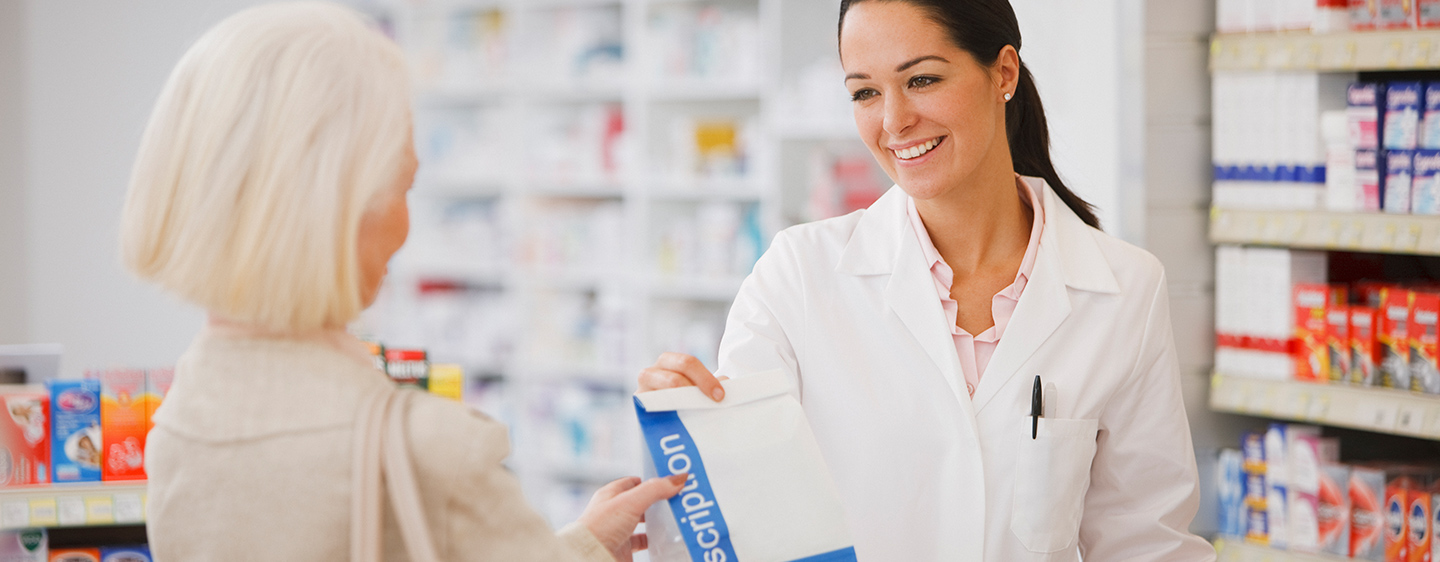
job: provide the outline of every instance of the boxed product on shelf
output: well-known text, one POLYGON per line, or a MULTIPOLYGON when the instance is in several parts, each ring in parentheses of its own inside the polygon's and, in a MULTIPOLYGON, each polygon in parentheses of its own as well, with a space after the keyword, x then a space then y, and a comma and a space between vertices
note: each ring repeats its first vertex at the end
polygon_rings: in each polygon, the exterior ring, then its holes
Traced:
POLYGON ((53 481, 58 483, 71 482, 95 482, 101 480, 101 465, 103 440, 101 430, 101 382, 93 379, 74 380, 53 380, 47 382, 50 392, 53 481))
POLYGON ((1324 463, 1321 468, 1321 478, 1318 498, 1317 523, 1320 552, 1344 557, 1350 554, 1350 535, 1352 530, 1350 521, 1351 505, 1349 488, 1351 477, 1351 470, 1349 466, 1336 463, 1324 463))
POLYGON ((1385 153, 1385 171, 1383 183, 1380 189, 1383 194, 1383 209, 1386 213, 1407 214, 1411 212, 1410 208, 1413 178, 1413 151, 1407 150, 1390 150, 1385 153))
POLYGON ((1379 366, 1381 386, 1389 388, 1409 389, 1409 360, 1408 325, 1414 293, 1409 290, 1397 287, 1388 287, 1381 290, 1380 327, 1377 331, 1377 340, 1381 349, 1381 362, 1379 366))
POLYGON ((429 372, 427 389, 429 393, 459 401, 463 399, 464 379, 464 370, 460 365, 450 364, 431 364, 429 372))
POLYGON ((1414 0, 1369 0, 1376 4, 1375 29, 1405 29, 1417 27, 1416 12, 1414 0))
POLYGON ((1349 309, 1351 336, 1350 341, 1352 362, 1348 382, 1353 385, 1366 386, 1375 386, 1379 384, 1377 366, 1382 359, 1378 342, 1376 328, 1379 324, 1378 309, 1368 306, 1356 306, 1349 309))
POLYGON ((1366 149, 1373 150, 1381 148, 1382 130, 1382 122, 1380 118, 1384 108, 1386 85, 1380 82, 1355 82, 1347 85, 1346 102, 1346 114, 1348 118, 1351 144, 1357 149, 1366 149))
POLYGON ((1416 0, 1417 26, 1426 29, 1440 27, 1440 0, 1416 0))
POLYGON ((1289 546, 1288 500, 1289 483, 1287 463, 1287 424, 1271 424, 1264 436, 1266 465, 1265 491, 1268 535, 1267 544, 1273 548, 1284 549, 1289 546))
POLYGON ((1409 375, 1410 383, 1409 390, 1433 394, 1440 394, 1440 370, 1437 370, 1437 357, 1440 357, 1440 341, 1437 341, 1437 321, 1440 321, 1440 293, 1422 292, 1414 292, 1408 334, 1410 350, 1409 375))
POLYGON ((101 415, 103 450, 102 479, 107 481, 118 480, 141 480, 145 479, 144 464, 145 437, 147 430, 145 395, 145 371, 137 369, 108 369, 92 373, 101 383, 101 415))
POLYGON ((1360 199, 1359 210, 1368 211, 1381 211, 1384 207, 1383 177, 1385 160, 1381 156, 1380 151, 1373 149, 1357 149, 1355 153, 1355 172, 1356 190, 1360 199))
POLYGON ((1243 453, 1237 449, 1224 448, 1219 452, 1216 465, 1217 506, 1218 520, 1218 533, 1223 536, 1239 538, 1245 536, 1245 486, 1243 453))
POLYGON ((1432 491, 1428 488, 1414 491, 1414 493, 1407 494, 1408 504, 1406 513, 1408 530, 1406 538, 1408 554, 1407 562, 1431 562, 1433 530, 1431 524, 1433 506, 1432 501, 1432 491))
POLYGON ((1380 562, 1385 560, 1385 544, 1382 536, 1385 524, 1384 506, 1386 495, 1384 471, 1373 467, 1354 466, 1351 471, 1350 488, 1351 515, 1350 558, 1380 562))
POLYGON ((65 548, 63 549, 51 549, 49 556, 49 562, 101 562, 100 548, 65 548))
POLYGON ((677 180, 686 181, 701 179, 744 179, 752 176, 755 144, 754 138, 759 125, 752 120, 723 117, 690 117, 673 119, 670 123, 669 163, 671 176, 677 180))
POLYGON ((0 397, 9 416, 0 417, 0 444, 5 450, 10 462, 0 468, 0 486, 19 486, 50 483, 51 449, 48 418, 50 401, 49 394, 43 386, 21 385, 0 385, 0 397))
POLYGON ((132 546, 123 546, 103 547, 100 549, 101 557, 101 562, 153 562, 149 548, 145 545, 134 545, 132 546))
POLYGON ((1289 548, 1294 551, 1315 553, 1324 550, 1327 541, 1334 541, 1334 529, 1338 528, 1333 511, 1323 513, 1322 507, 1333 504, 1338 496, 1327 490, 1325 467, 1339 461, 1339 440, 1321 438, 1317 427, 1289 425, 1286 430, 1288 443, 1285 467, 1287 475, 1287 515, 1289 548))
POLYGON ((1331 305, 1326 313, 1327 330, 1325 336, 1326 347, 1328 351, 1328 371, 1326 379, 1332 383, 1344 383, 1350 380, 1351 369, 1353 368, 1351 336, 1351 323, 1352 307, 1346 305, 1348 299, 1342 298, 1331 305))
POLYGON ((1294 339, 1296 343, 1294 353, 1295 359, 1294 378, 1301 381, 1324 382, 1329 379, 1330 366, 1329 353, 1329 327, 1328 318, 1331 286, 1324 284, 1309 284, 1304 283, 1293 286, 1295 320, 1294 339))
MULTIPOLYGON (((1421 124, 1418 144, 1421 149, 1440 149, 1440 82, 1425 82, 1424 111, 1421 117, 1421 124)), ((1440 9, 1440 1, 1436 1, 1435 6, 1440 9)))
POLYGON ((154 415, 172 386, 174 377, 174 369, 170 368, 146 369, 145 405, 146 409, 147 432, 154 427, 154 415))
POLYGON ((426 350, 420 349, 403 349, 391 348, 385 350, 386 356, 386 371, 390 378, 403 386, 409 386, 425 390, 428 386, 428 379, 430 366, 426 350))
POLYGON ((622 105, 616 104, 588 104, 584 105, 556 105, 537 110, 524 128, 527 137, 523 145, 524 168, 528 170, 527 176, 541 182, 567 182, 598 183, 614 181, 624 176, 629 158, 625 151, 627 132, 622 105))
POLYGON ((18 529, 0 530, 0 560, 7 562, 48 562, 48 532, 42 528, 31 529, 18 529))
POLYGON ((1376 0, 1348 0, 1350 29, 1358 31, 1376 30, 1378 17, 1378 8, 1376 0))
POLYGON ((1217 343, 1215 365, 1216 371, 1243 376, 1287 380, 1293 378, 1296 364, 1289 345, 1295 333, 1295 314, 1291 298, 1294 285, 1306 283, 1325 283, 1328 258, 1325 253, 1272 248, 1220 246, 1217 250, 1216 311, 1217 343))
POLYGON ((1420 118, 1425 85, 1422 81, 1392 81, 1387 84, 1382 148, 1389 150, 1414 150, 1418 147, 1420 118))
POLYGON ((1317 33, 1344 31, 1350 28, 1347 0, 1217 0, 1216 5, 1216 27, 1222 33, 1238 33, 1295 30, 1310 30, 1317 33))
POLYGON ((646 30, 657 56, 649 57, 650 65, 649 74, 656 78, 752 84, 759 80, 761 59, 758 15, 754 9, 731 8, 712 4, 677 3, 673 4, 657 4, 651 13, 646 30))
POLYGON ((1411 205, 1411 213, 1421 215, 1440 215, 1440 150, 1422 149, 1415 151, 1413 162, 1411 205))

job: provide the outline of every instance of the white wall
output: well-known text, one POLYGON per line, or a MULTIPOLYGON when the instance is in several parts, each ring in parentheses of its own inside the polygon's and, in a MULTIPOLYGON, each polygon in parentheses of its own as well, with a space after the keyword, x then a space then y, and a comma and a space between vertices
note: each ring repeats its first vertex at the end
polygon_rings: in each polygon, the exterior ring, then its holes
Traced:
POLYGON ((25 4, 19 0, 0 0, 0 344, 24 341, 26 331, 24 230, 25 213, 23 104, 25 56, 25 4))
POLYGON ((119 264, 117 249, 118 218, 130 169, 147 116, 172 66, 195 38, 219 19, 255 1, 237 0, 186 1, 182 0, 27 0, 25 17, 26 167, 27 176, 24 241, 27 327, 23 337, 29 341, 61 343, 66 347, 62 370, 72 373, 84 368, 114 365, 143 366, 172 364, 202 324, 202 313, 132 278, 119 264))

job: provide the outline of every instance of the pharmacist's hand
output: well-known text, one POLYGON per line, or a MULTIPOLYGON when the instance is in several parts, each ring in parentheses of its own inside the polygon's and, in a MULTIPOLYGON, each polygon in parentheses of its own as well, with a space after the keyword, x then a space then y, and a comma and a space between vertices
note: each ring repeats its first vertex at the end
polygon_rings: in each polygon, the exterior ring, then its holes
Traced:
POLYGON ((663 478, 656 478, 643 482, 637 477, 628 477, 613 481, 596 492, 578 522, 587 528, 612 555, 618 562, 632 562, 632 553, 647 549, 646 535, 634 533, 638 524, 643 521, 645 510, 655 502, 667 499, 678 493, 684 485, 688 475, 679 474, 663 478))
POLYGON ((724 398, 724 390, 717 378, 695 357, 684 354, 667 352, 660 355, 655 364, 641 372, 638 382, 639 391, 643 392, 647 391, 688 386, 697 386, 708 396, 718 402, 724 398))

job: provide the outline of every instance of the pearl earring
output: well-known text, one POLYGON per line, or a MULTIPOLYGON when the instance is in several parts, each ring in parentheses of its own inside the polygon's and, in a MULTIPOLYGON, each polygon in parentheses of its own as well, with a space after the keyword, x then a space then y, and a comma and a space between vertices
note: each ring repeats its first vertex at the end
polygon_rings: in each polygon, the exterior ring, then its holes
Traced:
POLYGON ((1003 96, 1005 101, 1010 101, 1012 97, 1012 94, 1007 92, 1003 96))

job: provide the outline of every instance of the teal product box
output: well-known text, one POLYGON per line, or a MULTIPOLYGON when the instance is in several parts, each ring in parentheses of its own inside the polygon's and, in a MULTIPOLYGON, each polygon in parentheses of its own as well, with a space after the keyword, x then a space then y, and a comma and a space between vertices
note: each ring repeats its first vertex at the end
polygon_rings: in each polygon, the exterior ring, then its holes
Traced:
POLYGON ((103 547, 100 549, 101 555, 101 562, 154 562, 147 545, 136 545, 134 546, 112 547, 103 547))
POLYGON ((52 481, 57 483, 101 481, 101 462, 103 446, 101 430, 100 398, 101 381, 94 379, 77 380, 52 380, 48 382, 52 412, 51 420, 52 450, 52 481))

